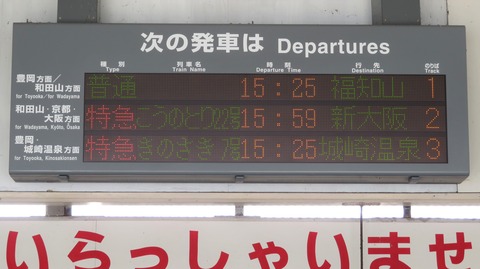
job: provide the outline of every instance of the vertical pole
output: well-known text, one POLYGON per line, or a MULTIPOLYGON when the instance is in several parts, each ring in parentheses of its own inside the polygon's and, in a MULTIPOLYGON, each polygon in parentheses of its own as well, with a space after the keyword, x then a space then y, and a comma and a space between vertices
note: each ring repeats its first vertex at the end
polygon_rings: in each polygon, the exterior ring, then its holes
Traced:
POLYGON ((363 204, 360 204, 360 269, 363 269, 364 267, 364 243, 363 224, 363 204))

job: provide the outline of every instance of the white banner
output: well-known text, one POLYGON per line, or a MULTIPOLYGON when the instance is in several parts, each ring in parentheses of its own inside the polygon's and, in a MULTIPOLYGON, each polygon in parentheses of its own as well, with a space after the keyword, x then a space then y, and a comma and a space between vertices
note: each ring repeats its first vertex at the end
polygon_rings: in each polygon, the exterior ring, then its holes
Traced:
POLYGON ((360 268, 360 221, 300 221, 233 220, 229 219, 221 220, 117 220, 60 220, 51 219, 44 221, 0 221, 0 268, 15 269, 37 268, 42 269, 94 269, 135 269, 146 268, 198 269, 202 268, 229 269, 274 269, 331 268, 360 268))

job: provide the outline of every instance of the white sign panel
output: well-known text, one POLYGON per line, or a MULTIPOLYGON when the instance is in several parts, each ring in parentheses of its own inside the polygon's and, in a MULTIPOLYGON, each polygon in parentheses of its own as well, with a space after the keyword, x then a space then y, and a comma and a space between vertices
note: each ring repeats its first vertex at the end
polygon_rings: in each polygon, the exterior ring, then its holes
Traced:
POLYGON ((310 221, 196 220, 116 220, 8 221, 0 222, 0 268, 15 269, 19 268, 106 269, 133 269, 186 268, 197 269, 204 268, 227 269, 273 269, 324 268, 360 268, 360 226, 358 221, 310 221))
POLYGON ((426 222, 422 221, 372 221, 364 224, 364 268, 377 269, 391 268, 400 269, 416 268, 455 269, 466 269, 464 268, 476 269, 480 268, 480 222, 446 222, 430 221, 426 222))

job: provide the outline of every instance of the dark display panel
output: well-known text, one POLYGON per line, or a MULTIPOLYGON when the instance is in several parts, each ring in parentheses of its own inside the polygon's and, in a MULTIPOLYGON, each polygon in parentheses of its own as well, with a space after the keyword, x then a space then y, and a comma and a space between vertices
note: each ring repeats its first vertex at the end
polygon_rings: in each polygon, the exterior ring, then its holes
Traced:
POLYGON ((352 75, 214 74, 120 74, 90 73, 85 75, 84 162, 275 162, 363 163, 447 163, 446 88, 445 76, 435 75, 352 75))
MULTIPOLYGON (((465 26, 403 26, 277 25, 213 24, 78 24, 72 25, 19 23, 13 25, 10 120, 9 173, 15 181, 102 182, 106 181, 194 183, 193 191, 219 191, 216 186, 202 183, 396 183, 459 184, 469 175, 468 109, 465 26), (76 40, 69 46, 54 40, 76 40)), ((255 186, 225 185, 221 190, 288 192, 289 187, 266 187, 260 190, 255 186)), ((311 190, 309 186, 302 186, 300 192, 311 190)))

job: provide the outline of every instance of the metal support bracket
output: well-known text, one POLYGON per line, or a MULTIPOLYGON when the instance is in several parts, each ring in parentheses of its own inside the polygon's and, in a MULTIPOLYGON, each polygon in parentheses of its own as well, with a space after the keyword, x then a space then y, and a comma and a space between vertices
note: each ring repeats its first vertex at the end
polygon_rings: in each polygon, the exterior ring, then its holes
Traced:
POLYGON ((407 203, 403 205, 404 212, 403 217, 403 218, 407 219, 411 219, 412 218, 411 211, 412 207, 411 209, 411 204, 409 203, 407 203))
POLYGON ((372 0, 372 23, 375 25, 421 25, 420 6, 420 0, 372 0))
POLYGON ((99 0, 58 0, 57 19, 57 23, 95 23, 99 22, 99 0))
POLYGON ((71 206, 63 205, 47 205, 46 210, 46 217, 60 217, 71 216, 71 206))
POLYGON ((244 215, 244 204, 235 204, 235 216, 238 217, 243 217, 244 215))

